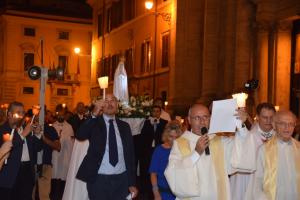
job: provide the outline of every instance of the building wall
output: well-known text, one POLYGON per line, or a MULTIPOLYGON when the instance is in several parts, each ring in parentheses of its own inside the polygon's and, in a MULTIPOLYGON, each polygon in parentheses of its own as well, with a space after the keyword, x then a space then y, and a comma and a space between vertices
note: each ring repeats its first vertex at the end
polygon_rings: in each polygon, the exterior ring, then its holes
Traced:
POLYGON ((62 21, 47 19, 45 15, 39 16, 45 19, 39 19, 35 17, 23 16, 16 16, 12 14, 3 14, 1 17, 1 29, 4 33, 4 44, 0 45, 4 50, 0 58, 0 69, 3 68, 3 73, 0 74, 1 81, 0 86, 1 96, 0 103, 7 103, 15 100, 23 102, 26 108, 30 108, 34 104, 39 104, 39 80, 30 80, 26 71, 24 71, 23 56, 23 52, 30 52, 34 53, 34 64, 41 66, 41 39, 43 39, 44 47, 44 61, 43 65, 47 68, 58 67, 58 55, 68 55, 68 70, 71 77, 74 77, 77 72, 77 63, 79 57, 79 64, 80 70, 79 79, 79 83, 73 81, 57 82, 47 83, 46 95, 45 97, 47 106, 52 109, 59 103, 67 103, 68 107, 73 108, 78 101, 82 101, 85 103, 90 103, 90 67, 91 63, 90 59, 91 51, 91 25, 82 23, 75 23, 76 19, 72 19, 74 22, 67 22, 65 17, 60 20, 62 21), (24 27, 31 27, 35 28, 35 37, 24 36, 23 31, 24 27), (62 40, 58 39, 58 31, 69 31, 69 40, 62 40), (60 96, 56 95, 57 88, 64 88, 69 90, 68 96, 60 96), (23 94, 23 87, 34 87, 34 94, 23 94), (81 48, 81 52, 78 57, 73 50, 76 46, 81 48))
MULTIPOLYGON (((300 2, 296 0, 279 1, 267 0, 258 1, 250 0, 167 0, 158 6, 159 13, 165 10, 172 13, 172 18, 170 26, 158 17, 157 37, 165 31, 170 30, 171 34, 170 67, 162 70, 161 74, 156 76, 155 95, 151 93, 153 85, 153 71, 148 74, 140 74, 141 43, 148 38, 152 41, 155 35, 154 26, 155 16, 147 12, 143 6, 145 0, 136 0, 135 18, 128 22, 124 22, 120 27, 104 35, 105 46, 104 51, 105 56, 119 52, 123 52, 126 48, 133 47, 134 51, 134 74, 130 80, 130 88, 131 94, 142 94, 146 92, 151 94, 155 97, 160 96, 159 89, 166 88, 168 95, 169 109, 175 114, 185 115, 188 107, 195 102, 200 102, 208 105, 212 100, 230 98, 232 93, 244 91, 249 93, 248 104, 250 112, 254 111, 254 107, 259 103, 267 101, 286 109, 290 108, 291 53, 292 41, 291 34, 293 21, 300 18, 300 2), (244 83, 253 78, 259 80, 259 87, 253 91, 249 91, 244 88, 244 83)), ((95 55, 93 59, 93 79, 96 80, 96 62, 101 58, 103 37, 95 37, 97 29, 97 23, 95 19, 99 12, 103 12, 103 1, 88 0, 94 9, 94 17, 93 48, 95 55)), ((161 56, 157 53, 156 69, 160 70, 159 61, 161 56)), ((105 1, 105 7, 109 7, 112 1, 105 1)), ((156 53, 160 52, 159 38, 156 53)), ((97 87, 96 81, 94 81, 94 87, 97 87)))
MULTIPOLYGON (((92 66, 92 81, 94 90, 100 90, 96 80, 97 76, 97 62, 101 62, 102 56, 107 57, 117 54, 124 55, 125 50, 131 48, 133 49, 133 74, 129 76, 129 89, 131 95, 144 94, 148 94, 155 97, 160 96, 162 91, 169 92, 169 71, 175 64, 174 60, 175 48, 175 34, 176 18, 174 1, 170 0, 164 1, 158 0, 158 13, 172 13, 170 24, 160 15, 154 15, 153 10, 149 11, 145 9, 143 0, 136 0, 134 10, 135 18, 129 21, 123 21, 122 25, 114 29, 110 33, 105 32, 104 37, 97 37, 97 18, 99 14, 103 13, 103 1, 90 1, 90 3, 93 7, 94 11, 94 22, 92 47, 93 51, 92 66), (141 72, 141 44, 146 41, 150 41, 151 49, 151 69, 147 72, 141 72), (162 56, 162 35, 169 32, 171 40, 169 63, 169 67, 161 68, 162 56), (155 26, 155 19, 157 23, 156 42, 156 58, 155 71, 154 66, 155 26), (153 81, 155 79, 155 93, 153 96, 153 81), (103 42, 105 43, 105 47, 103 49, 103 42)), ((112 5, 112 1, 105 1, 105 8, 107 9, 112 5)), ((113 84, 113 80, 110 80, 110 86, 108 91, 112 91, 113 84)), ((99 95, 99 92, 94 93, 99 95)))

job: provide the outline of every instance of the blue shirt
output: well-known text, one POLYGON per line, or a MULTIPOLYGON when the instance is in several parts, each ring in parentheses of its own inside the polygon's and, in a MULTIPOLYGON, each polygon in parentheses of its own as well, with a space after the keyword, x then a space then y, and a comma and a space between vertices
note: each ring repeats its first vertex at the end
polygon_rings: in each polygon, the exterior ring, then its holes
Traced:
MULTIPOLYGON (((170 190, 168 183, 164 175, 164 172, 167 166, 171 148, 166 148, 161 145, 160 145, 156 147, 153 153, 151 162, 149 170, 149 173, 156 173, 157 175, 157 183, 159 187, 159 188, 163 188, 167 190, 169 189, 170 190)), ((163 200, 175 200, 175 196, 172 194, 165 192, 160 192, 161 196, 163 200)))

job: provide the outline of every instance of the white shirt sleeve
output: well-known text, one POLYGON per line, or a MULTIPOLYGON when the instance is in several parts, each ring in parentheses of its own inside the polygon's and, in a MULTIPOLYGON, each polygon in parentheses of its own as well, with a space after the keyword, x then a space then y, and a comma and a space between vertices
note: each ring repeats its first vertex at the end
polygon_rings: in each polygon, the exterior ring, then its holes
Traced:
POLYGON ((226 160, 231 162, 227 165, 228 167, 228 174, 232 174, 238 172, 243 172, 252 173, 256 168, 256 146, 254 134, 249 133, 249 131, 245 128, 241 128, 236 132, 235 136, 224 140, 225 152, 226 160))

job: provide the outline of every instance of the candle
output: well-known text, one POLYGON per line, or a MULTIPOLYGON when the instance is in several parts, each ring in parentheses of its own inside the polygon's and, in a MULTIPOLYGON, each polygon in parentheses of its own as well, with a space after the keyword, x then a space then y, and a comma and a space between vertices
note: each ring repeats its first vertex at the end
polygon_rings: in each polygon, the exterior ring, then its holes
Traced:
POLYGON ((12 129, 10 136, 10 140, 12 141, 14 136, 14 130, 16 129, 12 129))
POLYGON ((5 142, 10 140, 10 134, 9 133, 5 133, 4 135, 3 133, 3 141, 5 142))
POLYGON ((248 94, 244 93, 236 93, 238 94, 233 94, 232 97, 237 100, 238 107, 246 107, 246 99, 248 98, 248 94))
POLYGON ((108 76, 105 76, 98 78, 98 82, 101 89, 103 89, 103 99, 105 99, 105 89, 108 88, 108 76))
POLYGON ((34 114, 31 120, 31 123, 29 124, 32 124, 34 120, 35 116, 34 114))

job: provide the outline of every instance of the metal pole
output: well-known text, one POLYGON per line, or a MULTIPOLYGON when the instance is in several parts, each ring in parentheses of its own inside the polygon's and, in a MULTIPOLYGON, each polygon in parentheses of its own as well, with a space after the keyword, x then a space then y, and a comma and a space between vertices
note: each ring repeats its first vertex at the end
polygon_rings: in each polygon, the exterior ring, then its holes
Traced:
POLYGON ((41 126, 43 132, 44 127, 45 105, 45 94, 46 84, 48 76, 48 69, 44 67, 41 67, 41 71, 40 86, 40 94, 39 99, 40 109, 41 107, 39 114, 39 123, 41 126))
POLYGON ((39 121, 40 126, 41 124, 42 132, 44 131, 44 125, 45 107, 45 95, 46 83, 48 76, 48 69, 43 66, 44 63, 43 56, 44 58, 43 54, 44 50, 43 39, 41 39, 41 70, 40 87, 39 104, 40 104, 39 121))
POLYGON ((44 57, 43 53, 44 49, 43 44, 44 46, 43 42, 43 39, 41 39, 40 43, 41 41, 41 64, 43 67, 44 63, 44 57))
POLYGON ((156 96, 155 92, 156 82, 156 73, 155 75, 156 67, 156 57, 157 41, 157 0, 155 0, 155 13, 154 11, 155 18, 154 39, 154 47, 153 64, 153 98, 157 97, 156 96))

